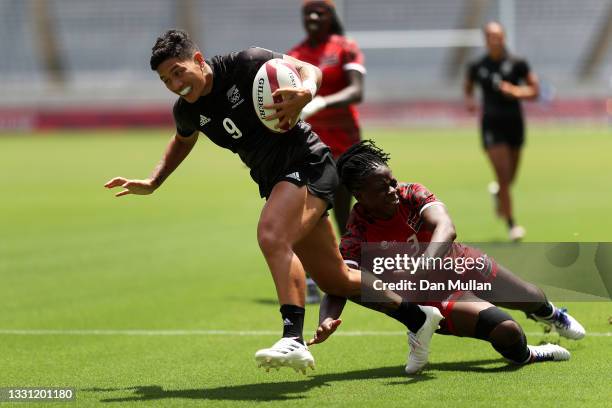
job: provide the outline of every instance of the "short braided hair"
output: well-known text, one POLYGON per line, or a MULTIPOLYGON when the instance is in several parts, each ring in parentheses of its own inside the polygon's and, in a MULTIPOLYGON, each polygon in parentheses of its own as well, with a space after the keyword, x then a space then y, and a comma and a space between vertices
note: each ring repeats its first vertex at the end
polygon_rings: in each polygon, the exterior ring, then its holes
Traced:
POLYGON ((360 191, 363 186, 365 179, 381 166, 388 166, 390 155, 386 153, 371 140, 364 140, 352 146, 337 159, 337 171, 341 182, 352 193, 360 191))

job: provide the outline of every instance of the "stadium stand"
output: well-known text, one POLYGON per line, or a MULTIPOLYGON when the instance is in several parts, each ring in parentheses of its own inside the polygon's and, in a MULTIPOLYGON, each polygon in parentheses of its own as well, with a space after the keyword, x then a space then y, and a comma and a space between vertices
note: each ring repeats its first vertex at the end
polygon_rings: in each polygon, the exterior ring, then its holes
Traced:
MULTIPOLYGON (((191 27, 207 55, 257 45, 276 50, 285 50, 302 36, 298 2, 282 0, 196 0, 45 0, 52 36, 42 34, 33 5, 38 1, 4 0, 0 3, 0 47, 8 57, 0 59, 0 128, 28 127, 27 120, 15 119, 17 114, 28 116, 35 112, 68 112, 87 108, 101 110, 121 104, 125 109, 151 114, 152 110, 165 111, 171 98, 148 68, 149 51, 156 36, 168 27, 191 27), (42 55, 50 40, 55 44, 62 71, 59 83, 49 72, 42 55)), ((389 32, 389 48, 364 47, 368 71, 365 110, 379 102, 428 103, 434 107, 436 102, 447 103, 459 99, 462 69, 457 69, 452 79, 445 76, 450 48, 424 44, 402 48, 394 46, 393 33, 403 32, 408 36, 427 30, 462 30, 461 12, 469 1, 443 0, 428 2, 413 0, 336 0, 345 27, 358 38, 370 32, 389 32)), ((578 99, 588 113, 595 106, 594 116, 605 115, 604 104, 596 102, 609 97, 612 74, 612 51, 609 40, 601 60, 587 79, 578 75, 595 36, 609 25, 610 0, 538 0, 513 0, 514 24, 507 29, 512 32, 518 54, 526 56, 549 89, 559 97, 559 102, 578 99)), ((500 0, 484 1, 482 21, 501 18, 500 0)), ((476 47, 469 47, 466 58, 472 58, 482 51, 476 47)), ((152 123, 165 123, 166 117, 152 123)))

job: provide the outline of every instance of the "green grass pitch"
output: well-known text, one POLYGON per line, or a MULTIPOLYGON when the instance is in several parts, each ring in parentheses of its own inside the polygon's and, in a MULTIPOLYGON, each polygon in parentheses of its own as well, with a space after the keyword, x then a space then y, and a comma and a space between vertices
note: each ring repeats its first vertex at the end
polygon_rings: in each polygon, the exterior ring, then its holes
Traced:
MULTIPOLYGON (((55 406, 244 406, 259 402, 277 406, 408 406, 610 406, 612 370, 611 302, 566 304, 592 335, 579 342, 559 341, 573 353, 571 362, 547 363, 518 368, 507 366, 487 343, 439 335, 433 339, 430 367, 421 375, 410 379, 403 375, 407 342, 397 322, 349 304, 337 336, 312 349, 318 368, 304 376, 287 369, 266 373, 256 368, 252 353, 276 340, 280 324, 273 284, 255 240, 256 222, 263 203, 240 160, 202 138, 191 156, 152 197, 115 197, 101 186, 113 176, 145 178, 161 156, 170 131, 111 132, 0 136, 0 387, 75 387, 78 401, 55 406), (386 335, 341 335, 374 330, 386 335), (242 335, 224 333, 242 330, 242 335)), ((515 194, 516 218, 527 227, 530 241, 612 241, 612 132, 605 127, 581 128, 557 126, 531 128, 515 194)), ((374 139, 392 155, 392 166, 399 180, 422 182, 448 205, 462 241, 504 241, 505 226, 494 218, 486 187, 492 176, 473 128, 444 129, 366 130, 364 136, 374 139)), ((544 334, 540 326, 517 315, 532 344, 559 339, 553 334, 544 334)), ((308 307, 305 334, 315 330, 317 307, 308 307)))

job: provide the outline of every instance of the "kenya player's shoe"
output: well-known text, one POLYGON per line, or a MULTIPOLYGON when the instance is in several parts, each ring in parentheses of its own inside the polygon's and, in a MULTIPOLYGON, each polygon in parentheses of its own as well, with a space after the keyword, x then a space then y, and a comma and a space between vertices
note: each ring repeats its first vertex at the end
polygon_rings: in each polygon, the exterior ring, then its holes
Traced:
POLYGON ((565 361, 570 359, 570 352, 564 348, 558 345, 552 344, 546 344, 542 345, 536 346, 527 345, 531 353, 531 357, 528 363, 533 363, 551 361, 565 361))
POLYGON ((559 335, 566 338, 576 340, 582 339, 585 335, 585 329, 577 320, 567 313, 567 308, 557 308, 553 306, 554 310, 552 316, 545 318, 540 317, 533 314, 529 316, 535 320, 546 324, 555 328, 559 335))
POLYGON ((439 327, 439 322, 444 318, 438 309, 438 308, 430 306, 419 306, 426 315, 426 319, 422 327, 416 333, 408 332, 409 345, 410 349, 407 364, 404 371, 408 374, 414 374, 421 370, 428 362, 429 348, 431 339, 434 333, 439 327))
POLYGON ((292 338, 282 338, 271 347, 257 351, 255 355, 255 359, 259 367, 263 367, 268 371, 272 368, 289 367, 293 368, 296 372, 300 371, 306 375, 306 368, 311 367, 314 371, 314 358, 306 346, 292 338))

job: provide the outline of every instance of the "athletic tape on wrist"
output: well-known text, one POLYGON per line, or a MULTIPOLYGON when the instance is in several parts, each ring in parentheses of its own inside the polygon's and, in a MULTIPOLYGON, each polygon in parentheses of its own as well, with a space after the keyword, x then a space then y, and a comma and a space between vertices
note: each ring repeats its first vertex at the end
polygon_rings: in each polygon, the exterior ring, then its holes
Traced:
POLYGON ((317 91, 317 87, 316 82, 309 79, 302 81, 302 83, 303 87, 306 88, 311 94, 313 99, 315 96, 317 91))

